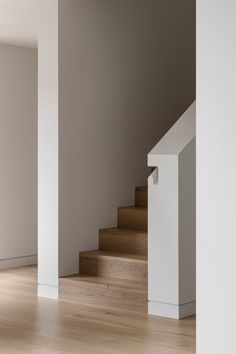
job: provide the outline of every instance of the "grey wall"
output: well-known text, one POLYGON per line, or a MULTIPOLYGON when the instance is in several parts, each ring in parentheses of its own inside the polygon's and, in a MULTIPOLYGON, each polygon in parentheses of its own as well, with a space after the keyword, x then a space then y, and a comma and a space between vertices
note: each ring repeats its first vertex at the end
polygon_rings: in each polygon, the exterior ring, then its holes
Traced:
POLYGON ((22 264, 26 264, 35 260, 35 257, 30 257, 26 259, 17 260, 11 260, 12 258, 29 256, 37 254, 37 50, 0 44, 0 267, 22 264))
POLYGON ((116 225, 116 207, 123 205, 129 205, 133 203, 135 185, 145 184, 148 173, 146 155, 181 114, 195 100, 195 2, 191 0, 75 0, 59 1, 59 104, 60 156, 60 275, 78 272, 78 257, 79 251, 94 249, 98 247, 98 228, 116 225))

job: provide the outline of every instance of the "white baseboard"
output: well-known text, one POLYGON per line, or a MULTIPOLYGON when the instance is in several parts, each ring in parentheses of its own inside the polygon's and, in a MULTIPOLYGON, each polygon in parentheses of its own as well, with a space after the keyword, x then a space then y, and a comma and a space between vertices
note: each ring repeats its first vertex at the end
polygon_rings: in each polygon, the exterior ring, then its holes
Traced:
POLYGON ((58 288, 57 286, 53 286, 41 284, 38 284, 38 297, 47 298, 51 299, 58 300, 58 288))
POLYGON ((182 319, 190 316, 195 314, 196 312, 196 301, 192 302, 181 305, 169 304, 162 303, 150 301, 148 304, 148 313, 151 315, 175 319, 182 319))
POLYGON ((4 259, 0 259, 0 270, 11 268, 22 267, 20 266, 36 265, 37 263, 37 255, 32 255, 28 256, 19 257, 4 259))

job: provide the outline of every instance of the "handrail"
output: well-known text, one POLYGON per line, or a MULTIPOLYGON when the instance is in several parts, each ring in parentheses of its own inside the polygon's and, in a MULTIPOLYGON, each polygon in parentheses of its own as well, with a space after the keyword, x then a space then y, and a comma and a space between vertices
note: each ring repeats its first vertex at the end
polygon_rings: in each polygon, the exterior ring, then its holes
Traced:
POLYGON ((151 151, 148 155, 148 166, 156 166, 156 162, 155 155, 178 155, 191 140, 195 137, 196 131, 196 124, 195 120, 196 112, 196 102, 193 102, 187 110, 183 114, 180 118, 164 136, 151 151))

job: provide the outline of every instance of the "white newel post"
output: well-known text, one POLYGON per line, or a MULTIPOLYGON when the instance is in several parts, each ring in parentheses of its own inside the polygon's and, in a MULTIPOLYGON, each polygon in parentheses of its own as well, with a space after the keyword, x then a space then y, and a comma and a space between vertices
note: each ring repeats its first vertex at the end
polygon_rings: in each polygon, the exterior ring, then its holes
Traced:
POLYGON ((148 181, 148 280, 149 314, 179 319, 195 313, 195 304, 196 300, 195 289, 195 268, 196 264, 195 255, 196 229, 195 184, 196 174, 195 165, 196 161, 195 152, 195 102, 190 107, 171 129, 149 154, 148 161, 149 166, 156 167, 148 181))

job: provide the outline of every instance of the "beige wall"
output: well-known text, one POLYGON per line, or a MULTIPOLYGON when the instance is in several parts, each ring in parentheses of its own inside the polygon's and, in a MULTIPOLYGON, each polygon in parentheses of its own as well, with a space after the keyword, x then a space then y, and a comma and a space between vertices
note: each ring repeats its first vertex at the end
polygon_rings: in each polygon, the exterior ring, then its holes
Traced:
POLYGON ((0 267, 22 264, 26 264, 35 261, 36 257, 31 257, 23 259, 20 258, 37 254, 37 151, 37 50, 5 45, 0 44, 0 267), (17 260, 11 259, 21 257, 17 260))
POLYGON ((195 100, 195 0, 115 0, 59 0, 59 104, 60 158, 60 274, 70 274, 78 271, 78 259, 79 251, 98 248, 98 228, 116 225, 116 207, 123 205, 128 205, 133 203, 135 185, 145 184, 148 173, 146 155, 181 114, 195 100))

